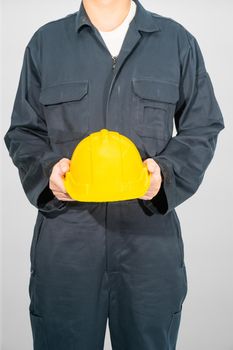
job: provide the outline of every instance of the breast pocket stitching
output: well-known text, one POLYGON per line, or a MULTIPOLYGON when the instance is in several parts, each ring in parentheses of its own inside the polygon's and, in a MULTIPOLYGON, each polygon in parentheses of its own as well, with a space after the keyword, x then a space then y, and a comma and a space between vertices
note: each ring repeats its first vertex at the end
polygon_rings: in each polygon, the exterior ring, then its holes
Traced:
POLYGON ((83 137, 88 134, 89 126, 89 111, 88 104, 89 96, 88 89, 89 85, 88 80, 83 80, 81 81, 67 82, 45 87, 41 90, 39 100, 42 106, 48 130, 48 134, 52 142, 59 143, 83 137))
POLYGON ((134 131, 142 140, 144 144, 144 147, 147 153, 152 156, 157 154, 161 151, 168 141, 172 134, 173 120, 174 113, 179 94, 178 84, 176 83, 148 78, 132 78, 132 109, 131 124, 134 131))

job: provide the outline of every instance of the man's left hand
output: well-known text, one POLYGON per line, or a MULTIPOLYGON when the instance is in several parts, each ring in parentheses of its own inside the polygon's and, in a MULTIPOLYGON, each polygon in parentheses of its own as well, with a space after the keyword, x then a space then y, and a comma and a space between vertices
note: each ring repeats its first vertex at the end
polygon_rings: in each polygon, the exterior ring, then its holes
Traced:
POLYGON ((148 158, 142 162, 145 163, 146 163, 148 170, 151 174, 151 182, 149 187, 146 193, 141 197, 138 198, 148 200, 152 199, 157 193, 158 193, 161 186, 162 180, 161 171, 159 165, 151 158, 148 158))

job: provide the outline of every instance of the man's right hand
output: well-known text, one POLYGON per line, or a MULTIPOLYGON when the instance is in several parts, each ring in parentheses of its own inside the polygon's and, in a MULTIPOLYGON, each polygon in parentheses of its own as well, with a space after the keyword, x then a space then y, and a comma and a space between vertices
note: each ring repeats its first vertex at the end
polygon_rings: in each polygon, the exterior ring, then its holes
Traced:
POLYGON ((66 191, 65 187, 63 182, 65 173, 69 170, 70 164, 70 159, 66 158, 63 158, 53 166, 52 172, 49 181, 49 187, 57 199, 64 201, 75 201, 69 195, 66 191))

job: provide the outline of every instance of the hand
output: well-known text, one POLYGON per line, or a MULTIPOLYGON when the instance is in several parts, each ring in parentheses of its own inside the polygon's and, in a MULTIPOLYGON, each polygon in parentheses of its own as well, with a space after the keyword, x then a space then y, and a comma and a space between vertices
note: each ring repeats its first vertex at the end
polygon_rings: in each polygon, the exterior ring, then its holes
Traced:
POLYGON ((49 182, 49 187, 52 191, 56 198, 63 201, 75 201, 69 195, 66 191, 63 181, 65 173, 69 170, 70 164, 70 160, 67 158, 62 158, 61 160, 54 165, 52 171, 49 182))
POLYGON ((161 186, 162 180, 161 171, 159 165, 151 158, 147 158, 147 159, 142 162, 145 163, 146 163, 149 171, 152 175, 151 176, 151 182, 149 188, 145 194, 141 197, 138 198, 148 200, 152 199, 157 193, 158 193, 161 186))

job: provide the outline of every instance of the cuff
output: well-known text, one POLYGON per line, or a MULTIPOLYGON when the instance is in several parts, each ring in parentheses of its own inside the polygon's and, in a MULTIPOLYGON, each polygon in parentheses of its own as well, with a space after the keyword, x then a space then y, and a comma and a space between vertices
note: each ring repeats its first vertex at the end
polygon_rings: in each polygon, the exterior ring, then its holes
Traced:
POLYGON ((150 200, 142 200, 144 205, 154 214, 157 210, 160 214, 165 215, 171 211, 175 206, 175 180, 174 173, 172 167, 169 163, 168 161, 163 158, 159 158, 159 156, 157 157, 153 157, 153 158, 160 167, 161 170, 162 180, 161 186, 159 192, 150 200))
POLYGON ((56 197, 55 196, 52 191, 49 187, 49 179, 52 172, 53 167, 61 158, 60 156, 50 159, 43 163, 43 174, 44 172, 43 180, 41 183, 41 189, 39 193, 37 194, 37 198, 35 198, 36 203, 36 207, 42 212, 47 213, 51 213, 51 215, 55 214, 63 210, 67 207, 68 203, 69 202, 60 200, 56 197))

